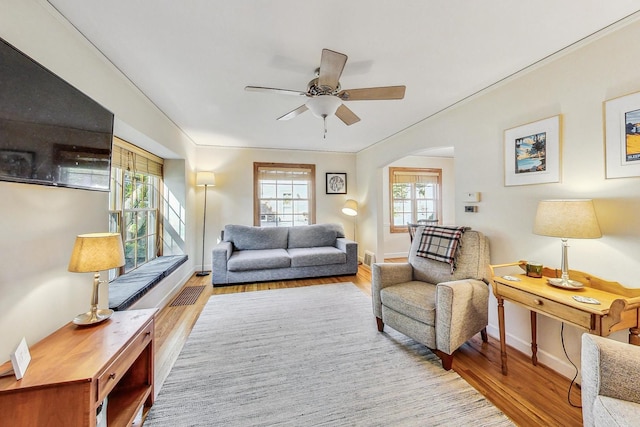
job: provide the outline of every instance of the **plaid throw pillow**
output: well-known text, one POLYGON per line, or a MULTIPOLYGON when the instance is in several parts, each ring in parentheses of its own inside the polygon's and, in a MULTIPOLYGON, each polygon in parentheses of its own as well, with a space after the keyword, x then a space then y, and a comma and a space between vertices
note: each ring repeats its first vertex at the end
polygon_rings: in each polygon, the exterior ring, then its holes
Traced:
POLYGON ((416 254, 417 255, 425 258, 448 263, 451 265, 451 274, 455 269, 455 257, 458 246, 463 233, 469 227, 454 227, 432 226, 425 226, 421 238, 416 254))

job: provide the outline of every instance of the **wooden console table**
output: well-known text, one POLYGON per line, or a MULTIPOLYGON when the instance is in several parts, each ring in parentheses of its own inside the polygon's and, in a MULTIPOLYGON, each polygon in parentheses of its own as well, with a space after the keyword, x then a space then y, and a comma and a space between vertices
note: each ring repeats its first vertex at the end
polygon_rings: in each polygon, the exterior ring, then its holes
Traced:
POLYGON ((596 335, 607 336, 611 333, 629 328, 629 343, 640 346, 640 289, 629 289, 616 282, 607 281, 579 271, 569 270, 570 279, 583 283, 584 287, 578 290, 558 288, 547 283, 547 278, 558 278, 561 274, 560 270, 543 267, 543 278, 532 278, 522 274, 511 274, 520 281, 509 280, 495 274, 495 269, 507 267, 519 266, 525 271, 526 260, 514 263, 495 265, 491 265, 492 286, 494 295, 498 302, 498 316, 501 351, 502 373, 507 376, 507 360, 505 334, 504 305, 505 300, 515 303, 530 310, 532 363, 537 365, 537 313, 541 314, 575 326, 596 335), (579 302, 573 299, 574 294, 597 299, 601 303, 596 305, 579 302))
MULTIPOLYGON (((154 371, 154 317, 157 309, 116 311, 111 318, 98 325, 81 327, 69 323, 31 347, 31 362, 23 378, 18 381, 14 376, 0 378, 0 417, 15 426, 96 426, 96 411, 107 396, 107 421, 109 426, 131 426, 141 408, 147 410, 153 403, 154 371)), ((0 366, 0 371, 10 368, 10 363, 0 366)))

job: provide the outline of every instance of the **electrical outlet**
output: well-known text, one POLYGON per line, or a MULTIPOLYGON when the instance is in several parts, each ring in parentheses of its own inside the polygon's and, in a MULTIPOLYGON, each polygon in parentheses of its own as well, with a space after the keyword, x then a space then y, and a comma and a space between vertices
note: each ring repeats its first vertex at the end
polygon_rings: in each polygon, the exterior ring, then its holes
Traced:
POLYGON ((477 211, 477 206, 464 206, 465 212, 472 213, 478 212, 477 211))

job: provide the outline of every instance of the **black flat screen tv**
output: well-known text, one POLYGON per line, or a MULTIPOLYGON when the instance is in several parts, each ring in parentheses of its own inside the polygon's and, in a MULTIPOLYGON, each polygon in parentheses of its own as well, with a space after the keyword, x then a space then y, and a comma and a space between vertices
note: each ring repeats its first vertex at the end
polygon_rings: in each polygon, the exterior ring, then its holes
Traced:
POLYGON ((114 114, 0 38, 0 180, 26 183, 104 191, 109 191, 114 114))

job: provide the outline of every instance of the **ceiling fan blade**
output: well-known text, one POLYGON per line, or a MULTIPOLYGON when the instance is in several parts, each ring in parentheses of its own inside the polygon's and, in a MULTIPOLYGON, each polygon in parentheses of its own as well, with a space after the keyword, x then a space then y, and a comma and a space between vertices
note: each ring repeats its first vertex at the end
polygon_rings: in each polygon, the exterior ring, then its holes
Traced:
POLYGON ((329 87, 333 90, 337 88, 339 80, 347 60, 348 56, 328 49, 323 49, 322 51, 321 62, 319 70, 318 85, 322 87, 329 87))
POLYGON ((278 118, 277 120, 288 120, 293 118, 299 115, 308 110, 308 108, 305 103, 299 107, 293 110, 278 118))
POLYGON ((339 118, 348 126, 358 122, 360 119, 356 114, 343 104, 337 109, 335 115, 339 118))
POLYGON ((403 85, 401 86, 392 86, 368 88, 352 89, 342 90, 337 96, 341 98, 343 101, 366 100, 382 100, 403 99, 404 97, 406 87, 403 85))
POLYGON ((287 95, 301 96, 305 96, 308 94, 305 92, 297 91, 284 89, 264 87, 254 86, 246 86, 245 89, 246 91, 265 92, 282 94, 287 95))

